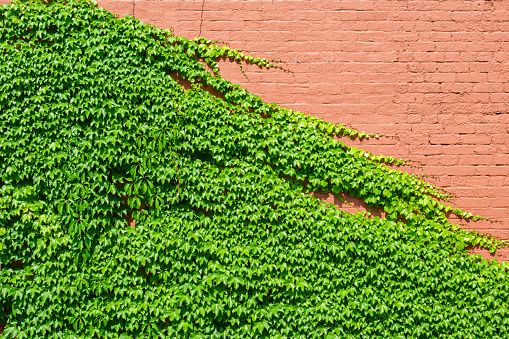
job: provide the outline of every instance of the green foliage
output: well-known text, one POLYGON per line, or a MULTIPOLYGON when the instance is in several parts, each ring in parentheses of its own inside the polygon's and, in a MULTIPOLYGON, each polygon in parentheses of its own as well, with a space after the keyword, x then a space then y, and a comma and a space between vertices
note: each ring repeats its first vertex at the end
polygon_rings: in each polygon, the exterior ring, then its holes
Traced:
POLYGON ((221 78, 216 63, 222 57, 272 68, 271 61, 252 57, 201 38, 192 41, 142 23, 131 17, 120 19, 89 1, 14 2, 0 7, 0 228, 1 232, 0 323, 6 323, 4 338, 248 338, 506 338, 509 324, 508 296, 509 292, 508 266, 466 254, 465 246, 478 244, 495 251, 504 242, 473 232, 467 232, 448 222, 444 213, 468 214, 440 203, 449 195, 416 177, 387 167, 386 163, 405 164, 395 159, 375 156, 335 141, 333 135, 375 137, 273 105, 221 78), (385 218, 346 213, 307 194, 316 191, 347 193, 387 212, 385 218), (194 84, 192 89, 185 90, 169 74, 177 74, 194 84), (135 218, 135 227, 127 227, 126 218, 135 218), (212 88, 222 95, 210 95, 204 88, 212 88))

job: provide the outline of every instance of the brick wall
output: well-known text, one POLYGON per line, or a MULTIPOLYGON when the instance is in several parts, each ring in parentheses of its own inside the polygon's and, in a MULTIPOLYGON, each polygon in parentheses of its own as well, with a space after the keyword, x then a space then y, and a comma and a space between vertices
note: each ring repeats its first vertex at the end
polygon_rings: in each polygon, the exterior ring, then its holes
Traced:
MULTIPOLYGON (((173 27, 175 34, 192 38, 201 35, 210 39, 228 42, 230 47, 244 49, 254 55, 287 61, 292 74, 274 70, 268 71, 246 66, 247 80, 234 64, 224 63, 221 68, 223 76, 241 84, 264 99, 334 122, 339 122, 367 132, 382 133, 396 137, 362 142, 346 140, 350 145, 356 145, 374 153, 414 160, 420 167, 411 171, 431 176, 427 179, 457 195, 454 206, 497 220, 501 223, 469 222, 466 226, 509 240, 509 2, 500 0, 486 1, 450 0, 411 0, 341 1, 315 0, 302 1, 270 0, 194 0, 136 1, 134 5, 134 15, 144 21, 163 28, 173 27)), ((99 0, 99 5, 118 14, 133 14, 133 1, 99 0)), ((497 255, 509 258, 507 251, 497 255)))
MULTIPOLYGON (((245 67, 248 79, 243 76, 236 65, 223 62, 221 69, 223 75, 266 100, 332 121, 348 125, 363 131, 387 134, 395 137, 360 142, 349 140, 345 142, 375 153, 413 160, 421 167, 410 171, 430 176, 428 181, 447 189, 458 196, 452 205, 489 218, 498 219, 500 223, 470 222, 465 226, 509 240, 509 1, 421 0, 332 1, 328 0, 173 0, 151 1, 98 0, 99 6, 122 15, 133 14, 144 22, 164 28, 173 27, 175 34, 191 38, 201 35, 209 39, 228 42, 230 47, 244 49, 254 56, 285 60, 292 74, 276 70, 262 70, 253 66, 245 67)), ((509 250, 498 252, 497 257, 509 259, 509 250)))

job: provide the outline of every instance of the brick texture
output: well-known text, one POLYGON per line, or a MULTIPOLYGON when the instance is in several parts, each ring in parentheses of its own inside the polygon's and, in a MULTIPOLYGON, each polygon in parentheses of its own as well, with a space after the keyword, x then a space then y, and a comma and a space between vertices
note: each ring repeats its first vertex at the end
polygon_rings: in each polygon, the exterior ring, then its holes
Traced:
MULTIPOLYGON (((163 28, 173 27, 175 34, 192 38, 200 35, 209 39, 227 42, 230 47, 243 49, 256 56, 285 61, 292 74, 245 65, 246 79, 235 64, 226 62, 221 65, 221 74, 268 101, 365 131, 394 136, 378 140, 358 141, 346 139, 346 143, 379 154, 413 160, 418 167, 408 171, 428 176, 427 180, 457 195, 452 205, 498 221, 493 223, 458 221, 467 227, 509 240, 509 2, 476 0, 378 0, 374 1, 290 0, 173 0, 151 1, 97 0, 100 6, 120 15, 133 14, 144 22, 163 28)), ((509 261, 509 250, 501 251, 494 256, 509 261)), ((477 250, 487 257, 488 253, 477 250)))

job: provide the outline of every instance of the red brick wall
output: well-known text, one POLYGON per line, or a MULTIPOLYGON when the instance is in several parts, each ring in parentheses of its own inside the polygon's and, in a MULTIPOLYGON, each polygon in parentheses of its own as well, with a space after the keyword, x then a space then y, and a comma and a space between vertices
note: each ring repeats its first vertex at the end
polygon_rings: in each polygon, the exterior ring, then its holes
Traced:
MULTIPOLYGON (((192 38, 201 35, 209 39, 228 42, 230 47, 243 49, 256 56, 285 60, 293 74, 247 66, 247 80, 234 64, 222 64, 222 74, 265 99, 331 121, 349 125, 364 131, 392 135, 398 137, 364 142, 347 142, 372 152, 416 161, 421 167, 413 172, 431 176, 428 180, 458 195, 453 205, 480 215, 501 221, 501 223, 476 222, 466 226, 509 240, 509 2, 500 0, 486 1, 451 0, 411 0, 341 1, 315 0, 302 1, 272 0, 188 0, 138 1, 134 2, 134 15, 141 20, 163 28, 173 27, 175 34, 192 38)), ((118 14, 133 14, 133 1, 99 0, 99 5, 118 14)))
MULTIPOLYGON (((265 100, 368 132, 388 134, 396 137, 361 142, 346 140, 350 145, 357 145, 374 153, 414 160, 422 167, 412 172, 431 176, 428 180, 459 196, 452 205, 489 218, 496 219, 501 223, 471 222, 466 226, 509 240, 509 1, 499 0, 417 0, 334 1, 328 0, 172 0, 150 1, 98 0, 99 6, 122 15, 133 14, 144 22, 164 28, 173 27, 175 34, 192 38, 201 35, 209 39, 228 42, 230 47, 243 49, 256 56, 285 60, 293 75, 276 70, 262 70, 253 66, 245 67, 249 80, 243 76, 236 65, 224 63, 221 68, 223 76, 242 85, 265 100)), ((509 251, 498 253, 509 259, 509 251)))

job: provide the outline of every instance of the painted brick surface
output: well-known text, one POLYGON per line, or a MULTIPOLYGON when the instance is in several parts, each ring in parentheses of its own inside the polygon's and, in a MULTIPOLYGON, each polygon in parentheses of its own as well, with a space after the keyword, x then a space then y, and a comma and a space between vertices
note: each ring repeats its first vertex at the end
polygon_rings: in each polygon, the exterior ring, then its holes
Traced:
MULTIPOLYGON (((458 196, 452 205, 501 222, 463 222, 466 226, 509 240, 509 1, 423 0, 330 1, 326 0, 289 1, 283 0, 172 0, 150 1, 98 0, 99 6, 121 15, 132 14, 143 21, 164 28, 173 27, 175 34, 191 38, 201 35, 209 39, 228 42, 230 47, 243 49, 255 56, 287 61, 286 66, 294 73, 286 73, 276 70, 262 70, 254 66, 244 66, 249 78, 245 78, 234 63, 221 64, 222 75, 269 101, 367 132, 381 133, 395 137, 364 141, 344 141, 374 153, 413 160, 420 167, 409 171, 429 176, 428 181, 445 188, 458 196)), ((509 259, 509 250, 498 252, 497 257, 509 259)))

